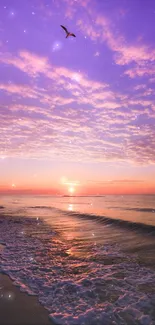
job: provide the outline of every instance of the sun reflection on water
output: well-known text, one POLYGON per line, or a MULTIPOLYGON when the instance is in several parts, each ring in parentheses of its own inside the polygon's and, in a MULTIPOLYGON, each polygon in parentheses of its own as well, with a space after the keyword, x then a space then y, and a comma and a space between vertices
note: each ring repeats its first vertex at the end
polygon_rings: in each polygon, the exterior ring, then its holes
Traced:
POLYGON ((73 204, 69 204, 68 207, 68 211, 73 211, 73 204))

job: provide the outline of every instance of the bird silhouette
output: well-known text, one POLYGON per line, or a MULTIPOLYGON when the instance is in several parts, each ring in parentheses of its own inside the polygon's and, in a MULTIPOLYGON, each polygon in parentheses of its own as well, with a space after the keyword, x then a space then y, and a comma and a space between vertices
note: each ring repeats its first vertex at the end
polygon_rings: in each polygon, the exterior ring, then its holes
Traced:
POLYGON ((66 36, 67 39, 70 35, 71 36, 76 37, 75 34, 68 32, 67 28, 62 25, 60 25, 65 31, 67 35, 66 36))

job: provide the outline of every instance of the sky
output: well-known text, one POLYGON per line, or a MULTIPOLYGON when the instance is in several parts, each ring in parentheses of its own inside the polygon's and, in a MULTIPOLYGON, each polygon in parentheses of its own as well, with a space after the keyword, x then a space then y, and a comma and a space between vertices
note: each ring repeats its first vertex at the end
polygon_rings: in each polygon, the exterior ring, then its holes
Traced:
POLYGON ((155 193, 155 35, 155 0, 7 0, 0 0, 0 193, 25 193, 79 195, 126 194, 155 193), (66 38, 65 32, 60 25, 64 25, 68 30, 77 36, 66 38))

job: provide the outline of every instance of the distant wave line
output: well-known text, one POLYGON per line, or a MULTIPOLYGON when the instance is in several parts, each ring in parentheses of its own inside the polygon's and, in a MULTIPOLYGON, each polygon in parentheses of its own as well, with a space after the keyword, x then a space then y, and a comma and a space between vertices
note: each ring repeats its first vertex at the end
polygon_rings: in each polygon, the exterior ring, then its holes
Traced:
POLYGON ((154 225, 150 225, 138 222, 134 222, 126 220, 118 219, 114 219, 110 217, 95 215, 96 214, 82 213, 78 212, 68 211, 50 206, 33 206, 29 208, 39 209, 43 208, 46 209, 50 209, 53 211, 62 212, 68 215, 79 218, 88 220, 95 221, 104 225, 114 225, 118 227, 129 229, 135 231, 143 232, 148 234, 155 235, 155 227, 154 225))

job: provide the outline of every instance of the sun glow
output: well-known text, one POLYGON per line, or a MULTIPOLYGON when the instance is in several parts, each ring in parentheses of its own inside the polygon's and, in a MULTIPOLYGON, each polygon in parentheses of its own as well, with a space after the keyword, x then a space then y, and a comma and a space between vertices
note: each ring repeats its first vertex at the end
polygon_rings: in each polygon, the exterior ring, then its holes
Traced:
POLYGON ((75 189, 73 187, 69 187, 68 191, 72 194, 73 192, 74 194, 75 189))

